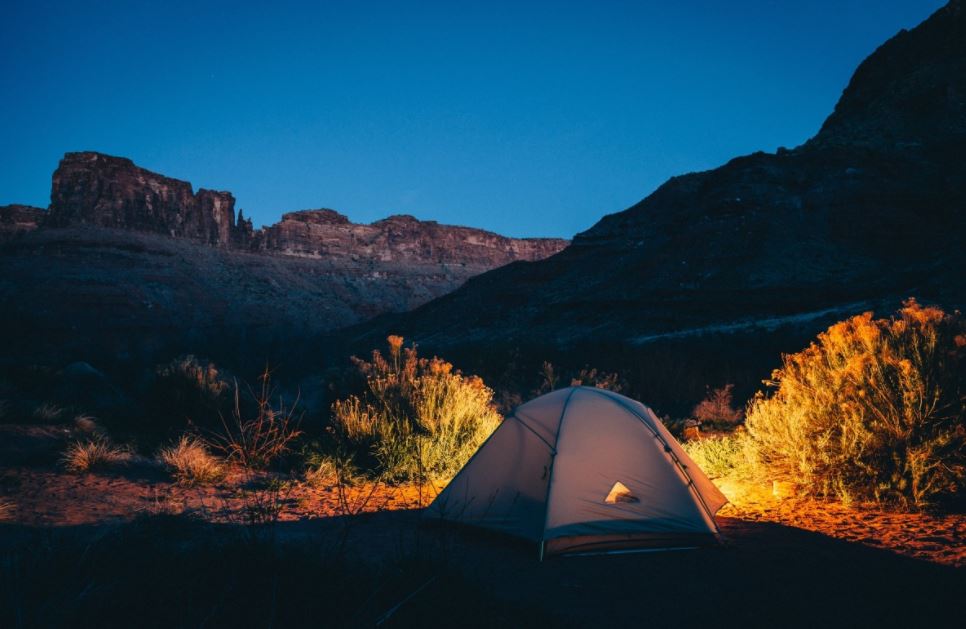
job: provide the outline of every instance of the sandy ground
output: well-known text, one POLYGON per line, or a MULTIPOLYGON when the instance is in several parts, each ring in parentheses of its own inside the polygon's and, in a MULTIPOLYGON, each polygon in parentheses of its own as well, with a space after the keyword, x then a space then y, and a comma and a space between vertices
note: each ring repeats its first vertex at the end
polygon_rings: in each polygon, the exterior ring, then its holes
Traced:
MULTIPOLYGON (((363 483, 340 492, 333 479, 320 479, 312 483, 292 481, 270 491, 267 477, 235 471, 224 481, 213 486, 187 487, 173 483, 163 469, 152 461, 141 460, 117 470, 79 475, 66 473, 57 466, 57 455, 63 445, 63 431, 55 427, 1 426, 0 435, 0 520, 28 526, 71 526, 130 520, 141 514, 195 514, 214 522, 243 522, 252 517, 275 517, 283 523, 377 511, 415 509, 427 505, 441 488, 432 484, 391 486, 363 483)), ((932 562, 966 568, 966 514, 897 513, 874 505, 850 505, 793 497, 777 497, 770 486, 752 486, 720 478, 716 482, 731 502, 718 513, 719 517, 752 522, 767 522, 798 528, 932 562)))
MULTIPOLYGON (((448 565, 457 566, 478 589, 500 604, 545 612, 548 626, 686 626, 711 624, 727 626, 813 626, 816 617, 826 626, 960 626, 960 598, 966 590, 966 515, 900 514, 867 505, 853 506, 774 496, 770 487, 739 485, 726 479, 717 481, 732 502, 717 515, 724 542, 719 548, 633 555, 563 558, 537 562, 536 549, 464 530, 432 535, 448 565)), ((358 485, 342 495, 330 481, 292 482, 273 491, 266 478, 235 472, 219 485, 184 488, 172 482, 162 468, 146 460, 107 473, 67 474, 56 464, 56 451, 64 441, 55 429, 0 427, 0 550, 15 537, 40 531, 94 531, 135 519, 138 515, 192 514, 220 526, 245 525, 251 513, 277 512, 278 539, 302 544, 334 539, 351 527, 352 553, 367 560, 398 556, 400 548, 417 546, 426 526, 420 524, 417 509, 435 496, 434 487, 358 485)), ((433 596, 432 583, 421 596, 433 596)))

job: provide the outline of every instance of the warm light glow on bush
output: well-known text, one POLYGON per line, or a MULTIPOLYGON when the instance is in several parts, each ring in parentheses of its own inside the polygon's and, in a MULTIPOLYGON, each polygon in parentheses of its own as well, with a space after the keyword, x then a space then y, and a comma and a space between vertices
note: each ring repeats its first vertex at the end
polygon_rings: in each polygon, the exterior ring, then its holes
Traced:
POLYGON ((894 318, 874 320, 868 312, 833 325, 805 350, 784 357, 783 367, 775 372, 768 384, 775 389, 771 396, 760 394, 750 404, 746 424, 759 460, 776 476, 795 482, 812 492, 846 499, 878 499, 919 506, 963 491, 966 474, 966 416, 964 412, 964 344, 958 341, 964 328, 962 318, 909 300, 894 318))
POLYGON ((332 407, 332 421, 335 436, 342 446, 363 457, 372 455, 380 472, 392 478, 412 478, 420 476, 447 477, 456 473, 499 423, 500 418, 492 405, 493 392, 477 376, 464 376, 450 363, 438 358, 419 358, 414 347, 402 349, 403 337, 391 336, 387 339, 390 350, 390 361, 377 350, 373 351, 371 362, 354 358, 354 363, 367 380, 363 394, 336 401, 332 407))

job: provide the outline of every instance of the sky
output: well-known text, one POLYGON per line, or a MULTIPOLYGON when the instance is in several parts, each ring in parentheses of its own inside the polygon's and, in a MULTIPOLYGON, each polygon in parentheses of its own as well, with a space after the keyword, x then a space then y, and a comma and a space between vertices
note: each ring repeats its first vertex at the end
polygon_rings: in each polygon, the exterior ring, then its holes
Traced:
POLYGON ((673 175, 713 168, 740 154, 799 145, 819 129, 859 62, 900 29, 913 27, 945 3, 941 0, 688 1, 486 2, 363 2, 186 2, 5 0, 0 7, 0 203, 49 204, 51 174, 66 151, 93 150, 128 157, 140 166, 202 187, 231 191, 256 226, 277 221, 284 211, 328 207, 366 224, 392 214, 484 228, 508 235, 569 237, 592 226, 602 216, 632 206, 673 175))

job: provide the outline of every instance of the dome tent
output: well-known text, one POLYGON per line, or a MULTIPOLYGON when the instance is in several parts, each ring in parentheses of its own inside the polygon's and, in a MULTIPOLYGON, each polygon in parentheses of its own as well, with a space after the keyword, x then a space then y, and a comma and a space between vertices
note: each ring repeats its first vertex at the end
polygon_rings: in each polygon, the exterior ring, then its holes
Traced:
POLYGON ((718 531, 713 515, 728 501, 690 458, 649 408, 639 402, 607 390, 581 386, 556 390, 522 405, 509 415, 429 506, 426 517, 498 531, 538 543, 541 555, 703 545, 717 540, 718 531))

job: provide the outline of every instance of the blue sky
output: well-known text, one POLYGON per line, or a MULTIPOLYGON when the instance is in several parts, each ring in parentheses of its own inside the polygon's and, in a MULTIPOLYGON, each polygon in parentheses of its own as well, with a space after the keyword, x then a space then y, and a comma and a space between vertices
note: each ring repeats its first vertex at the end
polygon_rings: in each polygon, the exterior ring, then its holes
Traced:
POLYGON ((737 155, 801 144, 821 126, 858 63, 899 29, 913 27, 945 3, 940 0, 660 2, 264 2, 58 2, 7 0, 0 9, 0 201, 47 206, 52 172, 65 151, 94 150, 132 158, 138 165, 209 188, 231 190, 256 225, 273 222, 285 211, 330 206, 363 223, 401 212, 440 222, 477 226, 515 236, 573 236, 605 215, 633 205, 672 175, 714 167, 737 155))

